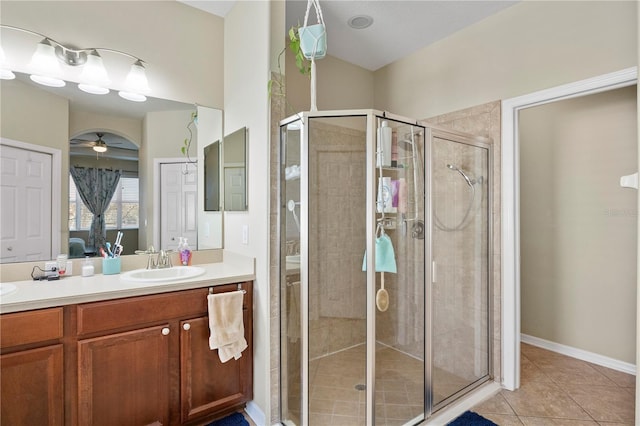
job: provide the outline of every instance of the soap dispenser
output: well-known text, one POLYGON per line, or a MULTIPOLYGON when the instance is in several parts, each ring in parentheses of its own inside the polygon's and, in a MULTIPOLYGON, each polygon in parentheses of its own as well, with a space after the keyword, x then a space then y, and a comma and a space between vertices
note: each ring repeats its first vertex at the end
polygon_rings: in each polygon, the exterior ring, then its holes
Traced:
POLYGON ((83 262, 81 270, 81 273, 82 277, 90 277, 94 275, 94 266, 92 260, 87 256, 83 262))
POLYGON ((188 244, 188 239, 184 237, 184 241, 181 244, 180 249, 179 247, 181 265, 185 266, 191 266, 191 262, 192 254, 191 250, 188 244))

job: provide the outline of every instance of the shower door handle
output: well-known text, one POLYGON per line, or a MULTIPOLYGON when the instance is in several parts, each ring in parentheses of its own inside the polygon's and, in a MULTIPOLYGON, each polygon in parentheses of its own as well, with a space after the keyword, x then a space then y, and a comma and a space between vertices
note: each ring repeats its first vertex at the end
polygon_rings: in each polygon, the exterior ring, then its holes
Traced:
POLYGON ((436 283, 437 281, 437 263, 434 261, 432 261, 432 266, 431 270, 432 274, 432 283, 436 283))

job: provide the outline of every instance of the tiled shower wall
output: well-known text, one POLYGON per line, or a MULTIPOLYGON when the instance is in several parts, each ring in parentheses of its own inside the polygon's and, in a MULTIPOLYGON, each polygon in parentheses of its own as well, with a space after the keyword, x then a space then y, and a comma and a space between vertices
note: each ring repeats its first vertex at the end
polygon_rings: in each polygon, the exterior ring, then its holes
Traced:
POLYGON ((361 269, 365 245, 366 219, 365 198, 366 194, 365 145, 365 132, 336 125, 336 119, 312 118, 309 122, 309 225, 309 316, 310 320, 309 353, 310 360, 366 342, 366 275, 361 269))
POLYGON ((437 266, 437 277, 431 288, 433 292, 433 343, 434 367, 442 369, 470 383, 486 374, 489 347, 487 329, 488 299, 488 228, 487 205, 489 197, 487 174, 488 170, 487 150, 469 145, 445 141, 435 138, 432 151, 431 170, 433 181, 432 205, 434 224, 432 236, 433 242, 433 260, 437 266), (447 163, 460 168, 475 182, 471 187, 457 171, 448 168, 447 163))

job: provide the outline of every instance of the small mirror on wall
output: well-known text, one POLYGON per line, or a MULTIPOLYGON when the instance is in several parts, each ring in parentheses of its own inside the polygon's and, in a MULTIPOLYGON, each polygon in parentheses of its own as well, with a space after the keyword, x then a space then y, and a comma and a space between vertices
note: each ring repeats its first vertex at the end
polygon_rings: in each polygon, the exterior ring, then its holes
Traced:
POLYGON ((244 127, 224 137, 223 148, 223 160, 222 164, 223 168, 224 194, 224 211, 247 211, 247 200, 247 129, 244 127))
POLYGON ((219 140, 210 144, 204 148, 204 194, 205 202, 204 211, 220 211, 220 150, 221 144, 219 140))

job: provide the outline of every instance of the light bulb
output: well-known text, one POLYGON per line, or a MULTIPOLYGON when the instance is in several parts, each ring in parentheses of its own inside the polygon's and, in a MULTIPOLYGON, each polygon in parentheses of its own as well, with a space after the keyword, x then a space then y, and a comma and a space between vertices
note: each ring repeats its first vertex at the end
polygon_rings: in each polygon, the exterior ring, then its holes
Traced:
POLYGON ((55 50, 48 39, 45 38, 38 44, 30 63, 30 67, 33 71, 30 77, 32 80, 40 84, 55 87, 63 87, 66 83, 58 77, 61 73, 61 68, 58 60, 55 54, 55 50))
POLYGON ((11 79, 15 79, 15 74, 7 67, 6 66, 6 57, 4 51, 0 45, 0 79, 10 80, 11 79))
POLYGON ((146 97, 143 93, 149 92, 150 90, 144 67, 141 60, 137 60, 131 67, 130 71, 125 80, 125 90, 119 91, 119 96, 125 99, 136 102, 142 102, 146 101, 146 97))
POLYGON ((87 56, 87 60, 80 75, 80 79, 82 83, 78 84, 78 87, 85 92, 93 94, 105 94, 109 92, 108 87, 111 83, 101 57, 95 49, 87 56))

